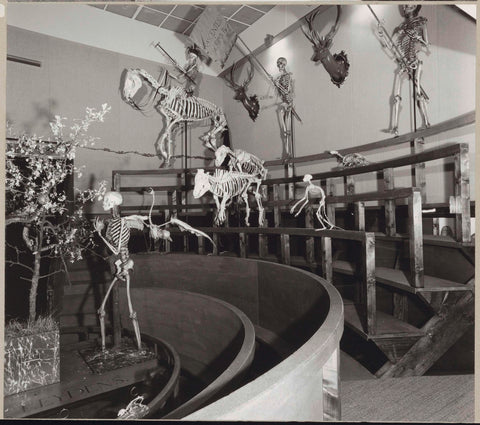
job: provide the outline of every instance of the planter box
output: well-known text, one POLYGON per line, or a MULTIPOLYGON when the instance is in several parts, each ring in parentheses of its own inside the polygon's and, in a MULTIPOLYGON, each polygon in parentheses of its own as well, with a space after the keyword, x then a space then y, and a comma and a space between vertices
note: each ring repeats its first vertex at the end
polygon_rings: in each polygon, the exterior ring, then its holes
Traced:
POLYGON ((58 382, 60 381, 60 344, 59 331, 52 331, 39 334, 15 337, 6 337, 5 344, 4 387, 4 394, 5 396, 14 394, 38 387, 58 382))

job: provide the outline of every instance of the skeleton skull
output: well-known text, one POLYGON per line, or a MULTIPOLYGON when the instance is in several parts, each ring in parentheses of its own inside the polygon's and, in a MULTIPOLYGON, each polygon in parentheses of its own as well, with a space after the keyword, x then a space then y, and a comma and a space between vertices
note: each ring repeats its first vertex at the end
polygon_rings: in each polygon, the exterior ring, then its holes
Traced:
POLYGON ((118 192, 112 191, 108 191, 110 192, 106 192, 104 197, 103 204, 103 209, 106 211, 111 209, 122 204, 123 200, 123 199, 122 195, 118 192))
POLYGON ((195 177, 195 181, 193 193, 194 198, 197 199, 204 195, 209 189, 210 187, 208 179, 208 174, 205 173, 203 169, 198 169, 198 171, 195 177))
POLYGON ((215 152, 215 166, 218 167, 223 163, 229 151, 231 152, 231 151, 227 146, 223 145, 222 144, 215 152))
POLYGON ((133 70, 128 70, 125 79, 123 90, 123 94, 125 99, 130 102, 135 95, 142 86, 142 81, 137 72, 133 70))
POLYGON ((283 57, 279 57, 277 61, 277 66, 280 71, 283 71, 285 68, 287 64, 287 60, 283 57))

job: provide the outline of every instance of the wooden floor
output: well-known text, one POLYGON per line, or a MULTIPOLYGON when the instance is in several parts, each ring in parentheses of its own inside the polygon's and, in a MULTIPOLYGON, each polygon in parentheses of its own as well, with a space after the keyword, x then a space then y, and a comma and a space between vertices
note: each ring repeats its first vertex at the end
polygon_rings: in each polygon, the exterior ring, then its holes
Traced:
POLYGON ((474 422, 474 374, 468 375, 429 376, 341 381, 342 421, 368 421, 385 422, 389 421, 440 422, 474 422))

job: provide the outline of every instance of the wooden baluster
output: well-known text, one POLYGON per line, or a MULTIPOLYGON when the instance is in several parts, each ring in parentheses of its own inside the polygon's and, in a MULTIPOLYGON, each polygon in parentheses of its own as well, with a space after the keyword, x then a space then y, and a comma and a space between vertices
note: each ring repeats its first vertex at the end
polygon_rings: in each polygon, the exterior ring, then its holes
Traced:
POLYGON ((363 258, 362 265, 362 280, 361 301, 366 319, 366 330, 369 335, 376 335, 376 289, 375 266, 375 238, 374 233, 365 233, 365 237, 362 243, 362 254, 363 258))
POLYGON ((399 320, 408 321, 408 299, 407 295, 401 293, 393 292, 393 316, 399 320))
POLYGON ((363 202, 355 202, 354 206, 355 208, 355 226, 356 230, 361 231, 365 231, 365 203, 363 202))
MULTIPOLYGON (((396 213, 395 200, 385 200, 385 220, 386 228, 385 232, 387 236, 396 236, 396 213)), ((394 177, 394 168, 388 168, 383 171, 384 190, 392 190, 395 188, 394 177)))
MULTIPOLYGON (((314 237, 306 237, 306 260, 308 265, 313 272, 315 268, 315 241, 314 237)), ((310 203, 305 208, 305 227, 314 229, 314 222, 313 207, 310 203)))
POLYGON ((217 255, 219 254, 218 250, 219 240, 218 233, 215 232, 214 234, 213 232, 212 239, 214 243, 213 246, 213 252, 212 250, 213 255, 217 255))
POLYGON ((240 257, 242 258, 246 258, 247 256, 247 243, 246 234, 244 233, 239 233, 240 257))
POLYGON ((324 279, 331 283, 332 283, 333 273, 332 245, 330 237, 321 237, 322 261, 322 275, 324 279))
MULTIPOLYGON (((173 204, 173 192, 168 190, 167 195, 167 204, 170 206, 174 205, 173 204)), ((171 246, 171 242, 167 240, 164 241, 165 252, 171 252, 172 247, 171 246)), ((165 212, 165 221, 171 220, 172 216, 172 210, 166 209, 165 212)))
MULTIPOLYGON (((330 196, 335 196, 336 194, 336 189, 333 178, 329 178, 331 179, 326 179, 326 194, 327 198, 330 196)), ((327 216, 329 220, 332 224, 335 224, 335 204, 331 204, 327 203, 326 208, 327 216)))
MULTIPOLYGON (((274 215, 274 227, 280 227, 281 223, 281 219, 280 206, 278 205, 274 205, 273 209, 274 215)), ((280 200, 279 191, 279 185, 275 183, 272 187, 273 191, 273 199, 274 201, 278 201, 280 200)))
POLYGON ((418 191, 414 191, 408 201, 409 219, 409 240, 410 262, 410 266, 411 284, 415 287, 424 287, 423 244, 422 205, 421 198, 421 193, 418 191))
POLYGON ((471 242, 470 203, 470 182, 469 157, 468 144, 461 144, 459 153, 455 154, 454 160, 455 166, 455 204, 460 209, 456 211, 455 221, 456 229, 456 240, 462 242, 471 242))
MULTIPOLYGON (((414 187, 420 189, 421 195, 422 203, 426 203, 426 187, 425 166, 425 162, 415 164, 414 169, 415 170, 414 175, 414 187)), ((414 153, 416 154, 420 153, 424 151, 424 138, 415 138, 413 144, 414 153)))
POLYGON ((203 236, 199 236, 198 239, 198 254, 200 255, 204 255, 205 253, 205 241, 203 236))
POLYGON ((283 264, 290 265, 291 261, 290 254, 290 235, 286 234, 282 234, 280 235, 281 243, 281 259, 283 264))
MULTIPOLYGON (((259 232, 258 237, 258 246, 259 256, 262 260, 262 258, 266 258, 268 254, 268 239, 267 235, 261 234, 259 232)), ((268 227, 268 221, 265 219, 263 224, 258 227, 268 227)))

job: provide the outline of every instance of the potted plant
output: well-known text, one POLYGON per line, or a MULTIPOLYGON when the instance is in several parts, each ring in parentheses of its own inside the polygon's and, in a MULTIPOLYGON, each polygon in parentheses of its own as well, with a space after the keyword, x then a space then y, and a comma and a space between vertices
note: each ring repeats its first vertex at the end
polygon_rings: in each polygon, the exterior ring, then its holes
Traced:
POLYGON ((40 280, 54 273, 66 272, 66 263, 80 260, 84 250, 93 245, 91 226, 84 216, 83 208, 86 203, 102 196, 106 189, 106 182, 101 182, 98 188, 77 192, 75 201, 69 197, 65 185, 67 180, 75 175, 80 176, 83 169, 74 165, 76 150, 94 142, 94 138, 86 135, 90 125, 95 122, 102 122, 110 108, 105 103, 99 111, 88 107, 84 118, 67 127, 64 118, 57 116, 50 126, 54 137, 49 142, 26 134, 7 143, 6 160, 6 225, 17 233, 20 243, 12 244, 7 240, 5 265, 22 271, 22 279, 30 281, 27 323, 16 321, 7 325, 5 329, 5 367, 4 394, 8 395, 43 385, 59 381, 59 327, 51 317, 37 317, 37 297, 40 280), (61 268, 45 272, 42 262, 48 259, 60 259, 61 268))

